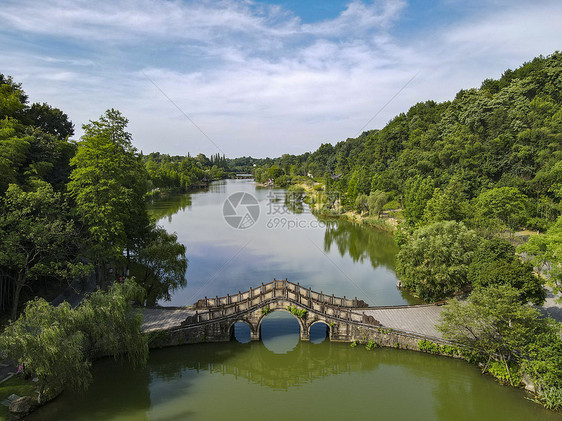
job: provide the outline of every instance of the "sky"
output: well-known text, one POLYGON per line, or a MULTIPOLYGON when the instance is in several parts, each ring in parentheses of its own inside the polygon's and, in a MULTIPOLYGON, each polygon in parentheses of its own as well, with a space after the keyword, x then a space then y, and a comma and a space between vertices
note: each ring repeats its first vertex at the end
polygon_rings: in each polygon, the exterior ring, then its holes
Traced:
POLYGON ((315 150, 323 143, 336 143, 371 129, 380 129, 395 116, 421 100, 450 101, 460 89, 478 87, 485 78, 499 78, 503 72, 539 55, 548 55, 562 48, 562 2, 558 0, 436 0, 432 1, 412 0, 339 1, 325 0, 169 0, 0 0, 0 72, 21 83, 31 102, 45 102, 63 110, 75 124, 77 140, 82 134, 82 125, 101 116, 106 109, 115 108, 127 117, 135 146, 145 153, 157 151, 176 155, 223 154, 231 158, 240 156, 273 157, 286 153, 297 154, 315 150))

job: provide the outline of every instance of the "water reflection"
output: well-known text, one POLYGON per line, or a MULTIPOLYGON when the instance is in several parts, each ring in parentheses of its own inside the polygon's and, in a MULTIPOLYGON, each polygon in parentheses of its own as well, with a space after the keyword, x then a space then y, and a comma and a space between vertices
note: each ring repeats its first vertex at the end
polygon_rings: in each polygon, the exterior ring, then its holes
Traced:
POLYGON ((394 270, 394 257, 398 250, 391 235, 385 234, 358 224, 346 221, 338 221, 323 219, 326 224, 326 230, 324 236, 324 248, 326 252, 330 251, 334 244, 342 257, 347 254, 352 258, 353 262, 363 262, 367 259, 375 269, 382 265, 389 269, 394 270))
POLYGON ((274 311, 263 319, 260 326, 261 332, 261 340, 263 344, 267 349, 275 354, 285 354, 294 350, 298 346, 300 335, 300 326, 294 315, 284 311, 274 311))
POLYGON ((311 344, 319 344, 327 340, 329 336, 329 326, 322 322, 318 322, 313 324, 310 328, 310 335, 309 339, 311 344))
POLYGON ((251 341, 251 329, 249 325, 244 322, 236 322, 233 327, 234 329, 233 335, 235 340, 242 344, 247 343, 251 341))
POLYGON ((167 222, 172 222, 172 216, 177 213, 183 211, 187 208, 191 207, 192 203, 192 199, 191 194, 176 194, 164 199, 155 200, 149 204, 149 216, 156 220, 160 220, 166 218, 167 222))
POLYGON ((349 416, 360 419, 376 416, 377 419, 456 420, 561 420, 559 416, 523 399, 523 391, 500 386, 488 377, 481 375, 478 369, 464 362, 407 351, 382 349, 367 351, 360 346, 353 349, 346 345, 326 342, 317 345, 301 342, 290 352, 281 355, 270 352, 262 342, 195 345, 152 351, 149 366, 143 369, 133 370, 109 359, 97 363, 94 368, 94 385, 84 394, 66 393, 28 419, 35 420, 170 420, 183 419, 198 420, 227 418, 234 421, 265 417, 272 420, 285 420, 299 413, 299 418, 334 419, 349 416))
POLYGON ((252 182, 241 180, 226 180, 210 184, 208 190, 175 197, 152 205, 152 215, 164 217, 158 222, 171 232, 177 232, 179 241, 187 247, 190 264, 187 273, 187 287, 173 293, 171 301, 159 304, 177 306, 188 305, 205 296, 225 295, 270 281, 274 278, 288 279, 319 291, 324 291, 341 296, 358 297, 374 305, 390 305, 412 303, 411 298, 402 294, 396 287, 396 277, 393 270, 393 254, 395 250, 391 235, 341 221, 330 221, 328 231, 310 212, 307 205, 298 200, 288 202, 299 202, 296 209, 285 205, 286 190, 258 188, 252 182), (260 205, 260 219, 248 230, 235 230, 225 222, 222 213, 224 202, 229 195, 241 191, 255 195, 260 205), (271 222, 299 221, 302 225, 297 228, 289 229, 287 223, 272 227, 271 222), (346 238, 354 244, 345 244, 346 238))

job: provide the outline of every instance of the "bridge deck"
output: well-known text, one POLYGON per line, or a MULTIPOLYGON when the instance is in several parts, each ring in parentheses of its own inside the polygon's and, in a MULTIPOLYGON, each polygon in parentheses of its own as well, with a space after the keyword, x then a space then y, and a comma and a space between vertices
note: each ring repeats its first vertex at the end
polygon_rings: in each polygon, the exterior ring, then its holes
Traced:
POLYGON ((145 332, 168 330, 173 328, 180 327, 181 324, 186 318, 195 314, 195 310, 161 307, 163 308, 146 308, 142 309, 142 312, 144 319, 142 326, 142 330, 145 332))
POLYGON ((435 306, 409 306, 394 308, 382 308, 380 309, 372 308, 364 310, 365 314, 372 316, 381 323, 383 327, 395 329, 430 337, 443 338, 442 333, 437 330, 435 326, 439 321, 440 316, 443 306, 435 306))
MULTIPOLYGON (((369 316, 372 316, 381 323, 381 327, 386 328, 390 328, 420 335, 438 338, 442 338, 442 334, 434 327, 439 321, 440 314, 443 308, 442 306, 403 306, 405 307, 384 308, 376 309, 378 308, 356 309, 357 313, 364 313, 369 316)), ((182 322, 188 317, 195 314, 195 310, 161 307, 163 308, 147 308, 142 310, 144 318, 142 329, 146 332, 167 330, 180 327, 182 322)))

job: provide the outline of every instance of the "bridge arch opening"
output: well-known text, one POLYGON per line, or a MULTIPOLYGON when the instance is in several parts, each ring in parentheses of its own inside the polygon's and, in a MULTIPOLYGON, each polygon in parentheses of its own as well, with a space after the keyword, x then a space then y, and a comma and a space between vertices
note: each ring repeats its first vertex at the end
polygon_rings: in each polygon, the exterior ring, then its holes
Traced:
POLYGON ((318 344, 323 342, 330 337, 330 326, 326 323, 322 321, 318 321, 311 324, 309 330, 309 339, 312 344, 318 344))
POLYGON ((251 326, 245 321, 240 320, 232 324, 230 328, 230 337, 231 341, 236 340, 237 342, 245 344, 251 342, 251 326))
POLYGON ((275 310, 261 318, 258 328, 260 338, 265 347, 270 351, 277 354, 285 354, 295 349, 299 342, 300 338, 301 325, 296 317, 292 314, 285 310, 275 310))

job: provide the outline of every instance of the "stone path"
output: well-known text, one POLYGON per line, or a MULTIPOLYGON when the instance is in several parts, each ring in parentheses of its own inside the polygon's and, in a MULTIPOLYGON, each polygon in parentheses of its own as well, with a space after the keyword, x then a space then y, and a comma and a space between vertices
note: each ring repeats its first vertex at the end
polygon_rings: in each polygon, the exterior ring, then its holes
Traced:
POLYGON ((146 308, 142 310, 144 318, 142 329, 144 332, 148 332, 161 330, 165 330, 180 326, 183 321, 189 316, 195 314, 194 310, 185 309, 155 308, 146 308))
POLYGON ((389 308, 374 309, 364 310, 365 314, 372 316, 381 323, 382 327, 395 329, 426 336, 442 339, 442 333, 437 330, 434 326, 439 322, 440 314, 444 307, 442 306, 428 305, 430 306, 409 306, 389 308))

